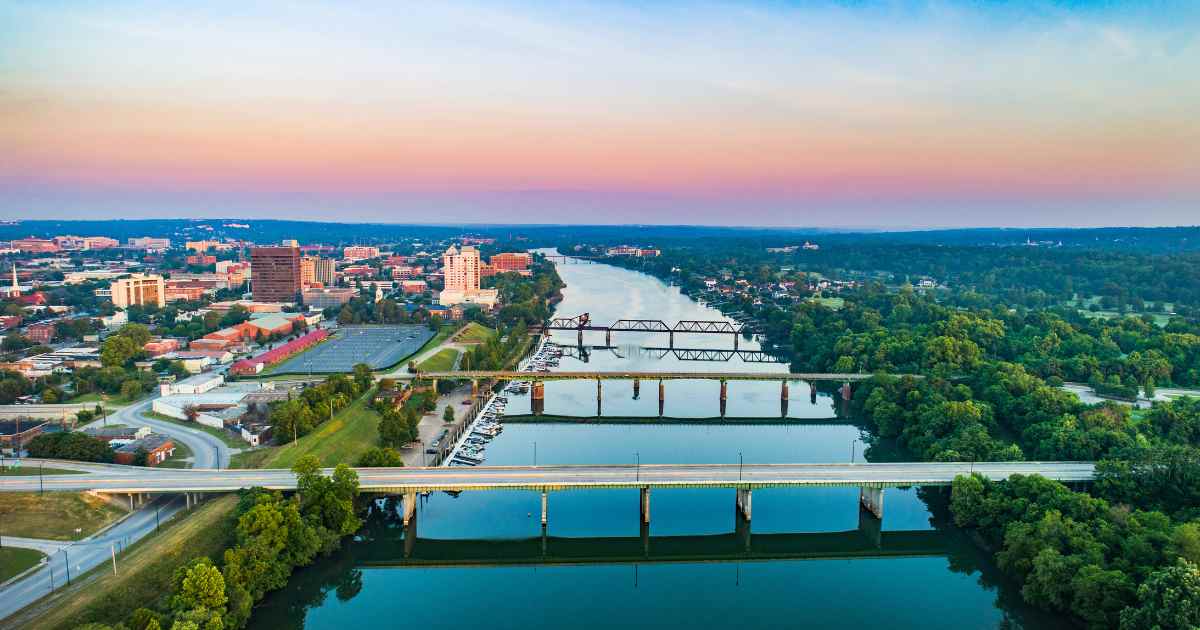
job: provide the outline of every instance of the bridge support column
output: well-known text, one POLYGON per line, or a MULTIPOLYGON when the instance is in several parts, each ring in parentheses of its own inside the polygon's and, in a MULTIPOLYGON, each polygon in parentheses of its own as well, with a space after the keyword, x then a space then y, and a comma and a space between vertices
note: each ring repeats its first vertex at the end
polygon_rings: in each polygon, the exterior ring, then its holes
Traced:
POLYGON ((602 414, 602 380, 597 378, 596 383, 596 404, 597 408, 596 415, 598 419, 602 414))
POLYGON ((810 402, 815 405, 817 398, 817 390, 815 382, 810 382, 810 402))
POLYGON ((751 521, 751 501, 752 495, 750 489, 736 489, 735 504, 737 511, 745 521, 751 521))
POLYGON ((669 331, 669 343, 668 347, 671 349, 675 348, 674 347, 674 331, 669 331))
POLYGON ((722 379, 720 382, 720 399, 719 403, 720 409, 720 417, 724 418, 726 414, 727 396, 727 381, 722 379))
POLYGON ((789 387, 788 382, 785 380, 781 382, 781 391, 780 395, 781 407, 781 417, 786 417, 788 412, 789 394, 789 387))
POLYGON ((536 380, 532 383, 531 390, 531 410, 534 416, 538 416, 542 415, 544 408, 544 381, 536 380))
POLYGON ((417 537, 417 520, 414 513, 413 517, 404 528, 404 556, 407 558, 412 556, 413 551, 417 537))
POLYGON ((633 379, 633 399, 635 400, 639 399, 640 393, 640 379, 633 379))
POLYGON ((548 493, 544 490, 541 494, 541 525, 546 528, 548 521, 548 493))
POLYGON ((612 344, 612 333, 611 329, 606 329, 605 345, 611 348, 612 344))
POLYGON ((736 539, 742 543, 743 550, 748 552, 751 548, 751 521, 742 517, 738 514, 735 518, 735 527, 734 532, 736 539))
POLYGON ((733 334, 733 347, 735 351, 739 349, 739 333, 735 332, 733 334))
POLYGON ((579 329, 577 333, 577 346, 582 348, 583 344, 583 330, 579 329))
POLYGON ((640 490, 640 511, 641 523, 646 524, 650 522, 650 487, 642 487, 640 490))
POLYGON ((858 513, 858 530, 864 538, 877 548, 882 547, 882 521, 864 507, 860 505, 858 513))
POLYGON ((665 387, 664 382, 660 379, 658 383, 658 415, 661 419, 664 413, 665 395, 665 387))
POLYGON ((843 383, 842 387, 840 388, 842 399, 845 401, 850 401, 852 398, 852 391, 850 383, 848 381, 843 383))
POLYGON ((479 384, 478 379, 472 379, 471 384, 471 399, 472 401, 476 400, 479 396, 479 384))
POLYGON ((883 487, 864 487, 860 487, 860 504, 876 518, 882 520, 883 516, 883 487))
POLYGON ((415 515, 416 503, 416 492, 407 492, 403 495, 402 502, 402 523, 406 528, 415 515))
POLYGON ((438 391, 438 379, 433 379, 432 378, 431 383, 432 390, 435 395, 437 395, 438 391))

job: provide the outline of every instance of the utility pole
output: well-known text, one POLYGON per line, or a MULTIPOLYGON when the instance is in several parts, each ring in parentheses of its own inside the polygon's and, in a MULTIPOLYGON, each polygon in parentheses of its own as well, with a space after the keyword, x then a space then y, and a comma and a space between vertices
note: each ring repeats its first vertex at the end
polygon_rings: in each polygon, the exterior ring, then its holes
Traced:
POLYGON ((69 555, 67 551, 67 547, 63 547, 64 558, 65 562, 66 574, 67 585, 69 586, 71 581, 69 565, 69 555))

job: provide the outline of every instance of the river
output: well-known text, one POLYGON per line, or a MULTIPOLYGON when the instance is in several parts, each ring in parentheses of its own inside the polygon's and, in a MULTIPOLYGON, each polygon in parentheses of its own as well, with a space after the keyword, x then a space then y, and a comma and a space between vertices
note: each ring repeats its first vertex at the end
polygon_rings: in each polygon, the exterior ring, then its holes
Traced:
MULTIPOLYGON (((882 523, 859 510, 856 488, 755 490, 752 525, 735 517, 733 489, 656 490, 651 498, 651 525, 641 527, 637 491, 618 490, 551 492, 546 531, 540 524, 540 494, 531 492, 436 493, 420 502, 415 522, 406 530, 377 510, 359 535, 333 555, 295 573, 287 587, 269 595, 254 613, 251 628, 355 628, 404 626, 426 628, 581 628, 630 627, 689 628, 734 625, 744 628, 809 627, 870 628, 1052 628, 1056 622, 1025 607, 984 555, 945 523, 942 490, 887 489, 882 523)), ((664 415, 684 422, 646 421, 658 415, 657 382, 644 382, 635 401, 631 382, 604 382, 600 422, 510 422, 486 450, 487 464, 713 463, 862 461, 867 435, 850 421, 838 418, 835 395, 811 392, 806 383, 792 383, 786 413, 782 413, 778 383, 730 382, 725 422, 719 419, 719 384, 709 381, 666 381, 664 415)), ((556 314, 567 317, 587 312, 596 324, 627 318, 718 320, 724 317, 651 276, 603 265, 561 264, 558 270, 566 285, 556 314)), ((667 346, 666 334, 616 333, 611 347, 598 331, 585 337, 587 361, 565 356, 556 370, 787 371, 786 364, 689 360, 646 348, 667 346)), ((584 418, 597 416, 594 382, 551 382, 546 385, 545 415, 584 418)), ((733 349, 730 335, 677 335, 676 349, 733 349)), ((528 412, 528 397, 512 396, 508 414, 528 412)), ((553 340, 574 346, 574 334, 555 333, 553 340)), ((739 349, 758 350, 756 341, 741 339, 739 349)))

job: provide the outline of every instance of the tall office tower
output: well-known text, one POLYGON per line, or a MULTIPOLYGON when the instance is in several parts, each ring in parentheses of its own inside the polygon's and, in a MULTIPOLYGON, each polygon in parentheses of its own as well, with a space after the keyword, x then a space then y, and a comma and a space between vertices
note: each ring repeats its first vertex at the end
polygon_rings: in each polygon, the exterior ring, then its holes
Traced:
POLYGON ((295 247, 272 246, 251 248, 252 293, 255 301, 264 302, 294 302, 297 294, 301 289, 301 265, 299 248, 295 247))

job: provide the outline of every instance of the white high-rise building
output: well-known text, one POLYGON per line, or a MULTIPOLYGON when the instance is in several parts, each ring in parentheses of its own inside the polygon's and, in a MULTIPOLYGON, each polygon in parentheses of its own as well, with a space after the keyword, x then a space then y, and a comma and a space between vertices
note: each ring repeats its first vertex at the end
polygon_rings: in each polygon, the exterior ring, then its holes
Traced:
POLYGON ((443 255, 444 289, 439 296, 439 304, 446 306, 465 303, 479 304, 490 308, 497 302, 497 291, 493 289, 480 289, 480 278, 481 258, 478 250, 472 246, 463 246, 461 251, 452 245, 443 255))

